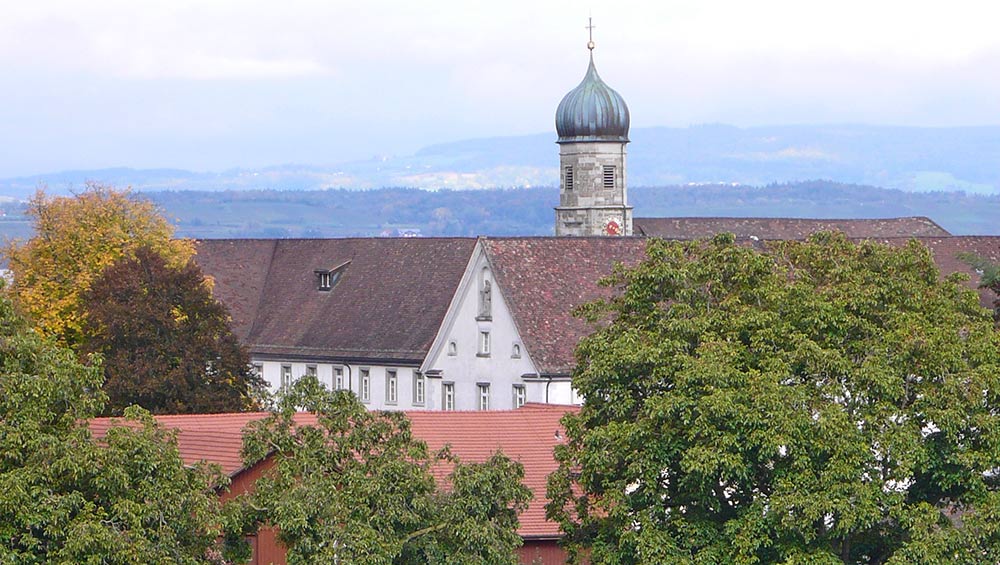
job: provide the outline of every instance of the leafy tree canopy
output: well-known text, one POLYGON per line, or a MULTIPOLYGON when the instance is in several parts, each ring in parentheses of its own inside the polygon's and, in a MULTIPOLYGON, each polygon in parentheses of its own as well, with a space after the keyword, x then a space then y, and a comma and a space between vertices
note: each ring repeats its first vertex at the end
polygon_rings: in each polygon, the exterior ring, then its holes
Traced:
POLYGON ((1000 265, 974 253, 960 253, 959 258, 981 273, 980 287, 990 289, 994 294, 994 314, 995 320, 1000 326, 1000 265))
POLYGON ((121 257, 131 255, 139 246, 148 246, 164 256, 170 265, 183 266, 194 253, 191 241, 172 239, 174 229, 157 211, 153 204, 133 198, 129 192, 92 183, 83 193, 70 197, 49 197, 40 189, 29 203, 28 214, 33 218, 35 235, 23 244, 12 242, 5 251, 13 277, 12 290, 17 303, 30 317, 42 334, 56 337, 60 343, 74 347, 82 341, 84 318, 81 297, 103 270, 121 257))
POLYGON ((941 279, 928 250, 915 242, 899 249, 868 242, 856 244, 828 232, 805 241, 767 244, 765 253, 736 244, 730 234, 705 242, 649 242, 646 260, 632 268, 619 267, 603 283, 622 291, 612 299, 587 305, 581 313, 602 326, 579 344, 574 386, 587 398, 581 412, 566 417, 568 442, 557 451, 560 469, 550 477, 548 513, 560 522, 576 558, 586 555, 595 563, 992 563, 1000 561, 1000 341, 989 314, 956 275, 941 279))
POLYGON ((288 563, 443 564, 514 564, 521 539, 516 533, 518 512, 523 511, 531 494, 522 483, 523 467, 497 452, 484 463, 463 463, 445 453, 431 454, 425 444, 413 436, 406 416, 399 412, 369 412, 347 391, 328 391, 312 376, 296 381, 279 401, 279 411, 249 426, 244 439, 245 460, 249 466, 272 456, 275 465, 255 483, 255 491, 235 500, 243 506, 241 534, 263 525, 279 527, 279 539, 288 549, 288 563), (453 466, 446 485, 439 484, 432 470, 443 463, 453 466), (295 417, 299 406, 315 414, 315 424, 295 417))
POLYGON ((77 563, 110 564, 158 563, 212 563, 220 553, 213 547, 219 534, 220 515, 218 498, 212 487, 223 479, 209 467, 186 467, 178 454, 175 437, 156 426, 148 413, 135 409, 127 412, 129 426, 113 427, 102 442, 93 441, 85 422, 101 410, 103 400, 100 366, 83 366, 72 351, 55 346, 49 338, 43 338, 14 313, 9 300, 0 297, 0 536, 0 563, 77 563))
POLYGON ((105 270, 82 297, 85 316, 83 351, 100 353, 104 357, 105 391, 109 397, 107 412, 118 414, 129 405, 137 404, 155 413, 206 413, 236 411, 256 407, 255 399, 263 395, 266 385, 262 378, 249 368, 249 355, 231 332, 227 308, 213 298, 199 267, 192 260, 181 267, 172 267, 161 254, 143 245, 130 256, 123 256, 105 270))

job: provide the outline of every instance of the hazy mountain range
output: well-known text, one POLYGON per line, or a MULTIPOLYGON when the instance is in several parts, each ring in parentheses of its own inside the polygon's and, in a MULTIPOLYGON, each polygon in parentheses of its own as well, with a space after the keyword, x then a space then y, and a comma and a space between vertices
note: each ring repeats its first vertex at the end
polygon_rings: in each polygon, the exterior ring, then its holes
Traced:
MULTIPOLYGON (((852 125, 830 126, 769 126, 742 128, 724 125, 704 125, 685 128, 634 128, 628 150, 628 181, 631 186, 719 184, 759 185, 815 179, 876 186, 910 192, 961 191, 972 194, 1000 194, 1000 126, 948 128, 925 128, 852 125)), ((136 170, 125 168, 61 172, 0 180, 0 197, 22 199, 44 184, 55 194, 82 188, 88 180, 144 191, 185 190, 211 191, 230 190, 312 190, 336 188, 363 189, 394 186, 433 189, 474 189, 504 187, 554 186, 557 178, 558 154, 554 132, 525 136, 478 139, 429 146, 409 156, 387 156, 330 166, 288 165, 205 173, 171 169, 136 170)))

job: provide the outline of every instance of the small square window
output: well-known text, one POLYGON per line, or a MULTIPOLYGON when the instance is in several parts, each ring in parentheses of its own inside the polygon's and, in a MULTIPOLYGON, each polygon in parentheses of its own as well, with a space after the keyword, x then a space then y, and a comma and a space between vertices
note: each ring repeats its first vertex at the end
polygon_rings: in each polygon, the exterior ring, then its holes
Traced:
POLYGON ((316 377, 317 375, 317 366, 315 365, 307 365, 306 368, 305 372, 305 376, 316 377))

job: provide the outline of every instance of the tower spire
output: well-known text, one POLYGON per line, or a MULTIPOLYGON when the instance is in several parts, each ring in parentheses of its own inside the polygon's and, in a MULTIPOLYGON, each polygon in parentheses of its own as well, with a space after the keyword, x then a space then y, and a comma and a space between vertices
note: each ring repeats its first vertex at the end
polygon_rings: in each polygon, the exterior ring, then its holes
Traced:
POLYGON ((589 40, 587 44, 587 48, 592 52, 595 48, 595 44, 593 40, 593 30, 595 27, 592 23, 592 16, 588 18, 588 26, 585 28, 588 29, 589 36, 589 40))

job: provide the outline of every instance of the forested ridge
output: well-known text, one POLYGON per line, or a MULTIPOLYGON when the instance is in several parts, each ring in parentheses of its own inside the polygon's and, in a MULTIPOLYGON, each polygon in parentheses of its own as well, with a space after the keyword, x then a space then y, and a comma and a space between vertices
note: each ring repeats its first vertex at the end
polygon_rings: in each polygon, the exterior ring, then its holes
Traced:
MULTIPOLYGON (((552 187, 481 190, 426 190, 411 188, 388 188, 365 190, 280 191, 276 190, 234 191, 170 191, 142 193, 161 208, 180 236, 202 238, 325 237, 420 235, 425 236, 528 235, 551 235, 559 191, 552 187)), ((951 192, 918 193, 818 180, 765 186, 718 185, 631 187, 628 194, 636 217, 703 216, 862 218, 926 215, 954 234, 1000 234, 1000 197, 951 192)), ((11 238, 30 237, 30 224, 19 205, 7 205, 7 215, 0 219, 0 233, 11 238)))

